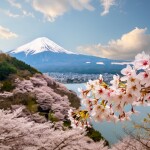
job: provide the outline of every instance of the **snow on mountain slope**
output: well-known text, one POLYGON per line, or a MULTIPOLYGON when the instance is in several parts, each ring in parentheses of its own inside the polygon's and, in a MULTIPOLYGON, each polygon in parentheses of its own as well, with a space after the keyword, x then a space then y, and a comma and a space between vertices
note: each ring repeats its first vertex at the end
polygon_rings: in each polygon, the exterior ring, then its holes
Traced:
POLYGON ((23 52, 27 55, 30 54, 35 55, 33 54, 41 53, 45 51, 48 51, 56 53, 61 53, 72 54, 76 54, 74 53, 66 50, 52 41, 45 37, 40 37, 42 38, 38 38, 32 41, 31 42, 19 47, 16 49, 11 51, 10 53, 14 54, 18 53, 23 52))

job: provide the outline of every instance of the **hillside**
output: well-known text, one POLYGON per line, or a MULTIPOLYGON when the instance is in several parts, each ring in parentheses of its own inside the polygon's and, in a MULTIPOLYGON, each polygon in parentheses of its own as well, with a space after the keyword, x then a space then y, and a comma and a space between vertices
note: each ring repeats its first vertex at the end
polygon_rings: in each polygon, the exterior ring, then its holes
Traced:
POLYGON ((11 105, 25 105, 27 109, 27 111, 34 113, 39 113, 46 116, 48 119, 49 111, 51 114, 49 117, 52 119, 54 118, 56 119, 53 114, 53 113, 58 112, 55 114, 59 114, 60 119, 64 119, 67 115, 67 112, 70 107, 79 108, 80 104, 80 100, 74 92, 70 91, 61 84, 57 82, 56 83, 53 79, 48 76, 43 75, 38 71, 30 66, 21 61, 20 61, 15 58, 11 57, 7 54, 1 53, 0 56, 0 109, 9 109, 13 106, 11 105), (62 110, 63 112, 60 111, 62 110), (61 117, 64 116, 63 118, 61 117))
MULTIPOLYGON (((70 108, 74 108, 78 109, 80 106, 80 100, 76 94, 72 91, 68 90, 67 88, 50 77, 42 74, 40 72, 21 61, 20 61, 15 58, 9 56, 9 55, 1 53, 0 56, 0 70, 1 74, 0 83, 0 109, 9 110, 14 111, 23 106, 23 110, 20 115, 24 117, 29 117, 33 121, 37 123, 45 123, 50 120, 53 124, 53 128, 56 129, 66 130, 70 128, 70 122, 68 119, 68 111, 70 108)), ((100 133, 92 129, 92 136, 93 140, 98 141, 103 138, 100 133)))
POLYGON ((21 61, 16 59, 17 58, 11 57, 9 55, 4 53, 0 53, 0 80, 4 80, 9 78, 12 75, 16 75, 16 77, 21 77, 25 78, 31 76, 36 73, 41 73, 35 69, 29 65, 28 65, 21 61))
MULTIPOLYGON (((43 75, 38 71, 29 65, 28 65, 21 61, 9 56, 9 55, 2 53, 0 55, 0 92, 3 92, 0 93, 3 98, 5 97, 7 98, 6 94, 1 94, 7 92, 9 92, 8 96, 9 95, 13 94, 13 98, 19 93, 23 98, 25 94, 26 96, 30 94, 34 95, 36 90, 36 86, 40 91, 40 87, 44 87, 51 91, 49 93, 55 93, 62 97, 67 96, 67 100, 70 102, 70 106, 77 108, 80 106, 80 101, 76 94, 74 92, 70 91, 61 84, 57 82, 56 82, 51 78, 47 76, 43 75), (19 92, 18 91, 21 85, 23 86, 19 92), (31 85, 32 87, 32 91, 30 91, 31 89, 31 85), (25 89, 22 88, 24 87, 25 89)), ((11 107, 11 103, 14 104, 19 104, 19 102, 13 102, 17 100, 15 99, 10 101, 12 102, 9 104, 11 107)), ((7 107, 6 105, 7 101, 4 101, 6 109, 7 107)), ((3 108, 2 103, 0 107, 1 108, 3 108)), ((42 93, 45 94, 46 94, 44 90, 42 93)), ((43 98, 43 102, 44 104, 44 100, 43 98)), ((54 96, 57 97, 57 95, 54 96)), ((34 98, 37 99, 37 98, 38 97, 34 98)))

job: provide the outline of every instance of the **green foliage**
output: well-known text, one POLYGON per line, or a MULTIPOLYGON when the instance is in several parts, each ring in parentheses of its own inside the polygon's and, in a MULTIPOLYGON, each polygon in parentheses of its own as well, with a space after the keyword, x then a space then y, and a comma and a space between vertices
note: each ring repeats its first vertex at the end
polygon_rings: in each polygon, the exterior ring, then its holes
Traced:
POLYGON ((88 126, 87 129, 87 136, 94 140, 96 142, 101 141, 99 140, 104 140, 104 139, 100 132, 95 130, 93 127, 89 128, 88 126))
POLYGON ((11 62, 12 64, 13 65, 20 70, 28 70, 31 74, 38 73, 39 73, 36 69, 25 63, 21 61, 16 59, 17 58, 11 58, 14 60, 11 62))
POLYGON ((14 87, 11 81, 7 80, 5 81, 4 81, 0 90, 1 91, 10 91, 14 89, 14 87))
POLYGON ((63 122, 63 126, 66 127, 71 128, 71 121, 70 120, 66 120, 63 122))
POLYGON ((32 98, 32 99, 27 100, 25 106, 26 104, 26 108, 32 113, 34 113, 38 112, 38 106, 39 106, 36 101, 36 100, 32 98))
POLYGON ((10 74, 12 74, 17 73, 17 69, 10 64, 8 64, 8 63, 4 61, 5 62, 0 62, 0 80, 2 80, 6 79, 9 75, 10 74))
POLYGON ((81 105, 80 104, 80 100, 75 94, 71 93, 67 95, 70 103, 72 104, 70 106, 78 109, 81 105))
POLYGON ((49 112, 48 115, 48 119, 52 121, 53 122, 58 122, 59 120, 60 119, 56 118, 52 112, 49 112))
POLYGON ((44 116, 48 114, 44 112, 40 112, 39 110, 39 115, 44 116))
MULTIPOLYGON (((108 140, 107 142, 98 130, 97 132, 93 127, 87 127, 86 129, 87 133, 86 136, 87 136, 93 140, 93 141, 97 142, 101 140, 105 140, 105 145, 109 146, 108 140)), ((72 128, 71 125, 71 121, 69 120, 65 120, 63 124, 63 126, 68 128, 72 128)))
POLYGON ((53 91, 56 92, 56 93, 61 95, 62 96, 66 95, 68 97, 70 104, 70 106, 78 109, 81 105, 80 103, 80 99, 74 92, 70 90, 70 93, 66 92, 65 90, 59 89, 55 87, 51 87, 55 90, 53 91))
POLYGON ((1 81, 6 79, 10 76, 9 75, 13 74, 17 74, 19 77, 25 74, 23 73, 25 72, 27 76, 30 76, 36 73, 41 73, 39 72, 35 69, 21 61, 16 59, 16 58, 11 57, 8 55, 4 53, 1 53, 0 56, 0 79, 1 81), (27 72, 28 70, 28 74, 27 72))
POLYGON ((6 98, 5 100, 1 101, 0 105, 0 109, 7 109, 11 108, 12 105, 21 105, 21 104, 26 106, 27 110, 28 110, 32 113, 38 112, 38 106, 39 106, 36 101, 35 95, 33 95, 30 93, 26 93, 22 94, 17 94, 12 97, 6 98))

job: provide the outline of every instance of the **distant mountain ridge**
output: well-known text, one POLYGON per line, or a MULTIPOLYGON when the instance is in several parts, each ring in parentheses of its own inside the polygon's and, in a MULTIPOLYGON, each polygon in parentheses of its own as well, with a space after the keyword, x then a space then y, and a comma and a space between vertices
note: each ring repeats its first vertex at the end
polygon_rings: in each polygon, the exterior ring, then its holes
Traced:
POLYGON ((112 60, 105 58, 98 57, 85 55, 79 54, 74 53, 63 48, 54 42, 45 37, 41 37, 34 40, 9 52, 10 55, 17 58, 17 59, 21 60, 43 72, 64 72, 85 73, 89 73, 87 74, 94 73, 119 73, 120 71, 124 66, 125 65, 117 65, 118 62, 122 62, 123 61, 112 60), (116 64, 114 63, 117 62, 116 64))

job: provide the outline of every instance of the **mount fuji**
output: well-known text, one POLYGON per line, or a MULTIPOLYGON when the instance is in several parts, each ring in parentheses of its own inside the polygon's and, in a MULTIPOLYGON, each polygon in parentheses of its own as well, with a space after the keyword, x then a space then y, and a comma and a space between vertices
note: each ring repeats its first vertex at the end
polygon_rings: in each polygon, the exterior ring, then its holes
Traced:
POLYGON ((97 57, 85 55, 74 53, 63 48, 54 42, 45 37, 41 37, 34 40, 28 43, 13 50, 8 52, 11 56, 15 57, 20 60, 21 60, 43 72, 64 72, 85 73, 117 73, 125 66, 123 65, 116 65, 115 62, 117 63, 121 63, 122 61, 111 60, 106 58, 97 57))
POLYGON ((31 42, 19 47, 16 49, 10 52, 11 53, 15 54, 18 53, 24 52, 26 55, 30 54, 32 55, 40 53, 47 51, 50 52, 59 53, 74 54, 75 54, 75 53, 68 51, 63 48, 52 41, 45 37, 40 37, 42 38, 38 38, 34 40, 31 42))

